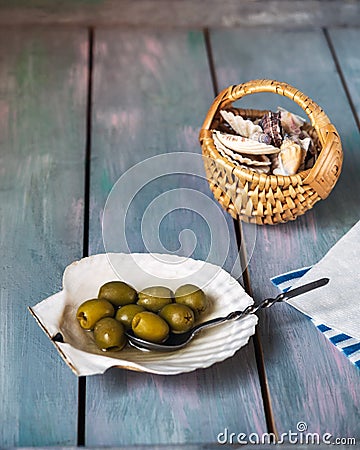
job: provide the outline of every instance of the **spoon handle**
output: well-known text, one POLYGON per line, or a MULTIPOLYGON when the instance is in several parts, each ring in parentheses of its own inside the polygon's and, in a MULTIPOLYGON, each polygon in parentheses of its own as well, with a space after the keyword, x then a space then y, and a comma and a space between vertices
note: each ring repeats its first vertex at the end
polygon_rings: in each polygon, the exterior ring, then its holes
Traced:
POLYGON ((314 281, 280 294, 274 298, 270 298, 263 300, 260 304, 256 305, 251 305, 246 308, 242 311, 236 311, 232 312, 225 317, 221 317, 215 318, 205 322, 201 323, 193 328, 192 334, 195 334, 202 329, 227 321, 240 319, 254 313, 260 309, 264 308, 268 308, 279 302, 284 302, 290 299, 325 285, 329 282, 329 278, 324 278, 314 281))
POLYGON ((311 282, 293 289, 279 295, 277 298, 283 295, 283 299, 279 301, 285 301, 289 300, 289 299, 305 293, 312 290, 325 285, 330 281, 329 278, 321 278, 321 279, 311 282))

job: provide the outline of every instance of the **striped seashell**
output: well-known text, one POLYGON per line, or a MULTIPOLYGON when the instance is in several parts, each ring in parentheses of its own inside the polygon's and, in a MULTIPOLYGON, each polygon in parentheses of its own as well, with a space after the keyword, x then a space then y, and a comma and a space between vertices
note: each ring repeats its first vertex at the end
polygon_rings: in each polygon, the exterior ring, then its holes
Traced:
POLYGON ((261 119, 259 124, 263 130, 271 139, 271 143, 277 147, 281 147, 280 146, 283 140, 281 123, 280 116, 280 112, 276 113, 271 111, 267 111, 261 119))
POLYGON ((263 173, 267 174, 270 173, 271 167, 270 165, 251 165, 243 163, 242 163, 238 160, 233 158, 220 150, 219 149, 219 153, 225 158, 235 165, 235 166, 240 167, 243 169, 251 170, 255 172, 260 174, 263 173))
POLYGON ((267 155, 277 153, 279 153, 279 148, 256 141, 240 136, 222 133, 217 130, 213 130, 213 139, 217 139, 223 145, 229 149, 235 152, 241 153, 261 155, 267 155))
POLYGON ((304 163, 306 151, 302 149, 300 145, 288 139, 283 142, 280 148, 280 152, 278 155, 278 167, 273 170, 274 175, 284 175, 288 176, 293 175, 297 173, 300 167, 304 163))
POLYGON ((218 140, 216 136, 214 136, 214 143, 217 149, 221 155, 229 159, 233 162, 237 162, 244 165, 253 166, 264 167, 268 166, 269 171, 270 170, 271 160, 265 155, 253 155, 241 154, 234 152, 226 147, 218 140))

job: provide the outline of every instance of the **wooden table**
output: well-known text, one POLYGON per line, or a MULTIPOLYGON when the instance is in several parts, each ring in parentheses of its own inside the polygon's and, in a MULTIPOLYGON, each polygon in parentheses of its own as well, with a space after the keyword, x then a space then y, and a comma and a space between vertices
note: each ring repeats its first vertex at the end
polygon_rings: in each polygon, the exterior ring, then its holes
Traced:
MULTIPOLYGON (((360 209, 360 141, 359 137, 360 91, 359 28, 333 28, 292 31, 255 28, 197 30, 163 28, 159 30, 120 27, 87 29, 83 27, 29 27, 3 27, 0 33, 0 159, 1 255, 0 376, 0 446, 142 446, 195 449, 216 447, 217 437, 226 429, 237 434, 296 431, 297 422, 306 422, 309 432, 360 439, 360 373, 315 327, 310 320, 287 304, 262 313, 256 336, 232 358, 204 370, 168 377, 111 369, 105 375, 77 379, 66 365, 26 309, 61 289, 63 270, 69 263, 84 256, 104 252, 100 222, 108 194, 120 176, 137 163, 162 153, 183 152, 200 154, 197 133, 216 92, 226 86, 257 78, 279 79, 296 86, 322 106, 340 132, 345 156, 342 175, 331 196, 294 222, 276 226, 257 227, 256 243, 241 281, 258 301, 277 292, 268 279, 282 272, 316 263, 358 219, 360 209)), ((206 260, 211 242, 220 249, 227 240, 231 243, 225 269, 231 268, 238 254, 239 228, 226 213, 219 213, 211 240, 203 219, 192 210, 179 211, 165 218, 160 227, 164 246, 173 252, 179 245, 179 231, 189 227, 199 238, 193 257, 206 260), (229 231, 228 239, 224 229, 224 217, 229 231)), ((174 175, 173 181, 164 178, 130 216, 128 233, 131 251, 144 251, 140 227, 140 218, 151 198, 172 187, 194 189, 212 197, 204 179, 174 175)), ((253 97, 247 105, 277 107, 277 96, 253 97)), ((242 241, 249 245, 253 230, 243 227, 242 241)))

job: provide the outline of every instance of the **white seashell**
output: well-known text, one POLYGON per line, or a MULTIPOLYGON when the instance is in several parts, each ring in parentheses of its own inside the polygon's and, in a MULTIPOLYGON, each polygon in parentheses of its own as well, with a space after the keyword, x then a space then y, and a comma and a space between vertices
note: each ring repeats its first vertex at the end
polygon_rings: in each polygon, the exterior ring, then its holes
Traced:
POLYGON ((283 142, 280 148, 280 152, 278 156, 278 167, 273 170, 274 175, 284 175, 288 176, 293 175, 297 173, 300 167, 304 162, 306 152, 302 149, 300 145, 288 139, 283 142))
POLYGON ((264 174, 268 174, 270 171, 270 167, 268 166, 251 166, 241 165, 239 166, 245 169, 250 170, 251 170, 259 174, 266 173, 264 174))
POLYGON ((269 154, 279 153, 280 149, 271 145, 266 144, 255 141, 245 137, 222 133, 217 130, 213 130, 213 139, 215 135, 222 145, 233 151, 240 153, 253 154, 261 155, 262 154, 266 155, 269 154))
POLYGON ((305 119, 297 115, 292 113, 281 107, 277 107, 277 111, 280 112, 280 117, 281 125, 285 133, 299 135, 301 132, 301 128, 304 124, 306 121, 305 119))
POLYGON ((302 132, 302 134, 304 134, 304 138, 300 138, 300 135, 292 134, 286 135, 285 141, 286 140, 290 140, 298 144, 306 151, 307 151, 310 149, 312 142, 312 140, 309 135, 302 132))
POLYGON ((251 120, 245 120, 242 116, 233 114, 231 111, 221 110, 220 113, 226 122, 232 127, 235 132, 244 137, 249 138, 256 133, 263 133, 262 129, 259 125, 255 125, 251 120))
POLYGON ((308 151, 311 145, 312 140, 311 139, 310 137, 306 137, 308 138, 300 139, 299 140, 301 148, 305 150, 306 151, 308 151))
POLYGON ((234 152, 230 149, 223 145, 218 139, 216 135, 214 135, 214 142, 215 146, 220 153, 224 156, 243 164, 254 166, 270 166, 271 162, 269 158, 265 155, 253 155, 241 154, 234 152))
POLYGON ((248 343, 250 336, 254 334, 258 316, 253 314, 241 320, 228 322, 204 331, 186 347, 180 351, 166 354, 154 352, 143 352, 129 346, 119 352, 103 352, 96 347, 91 335, 80 328, 76 318, 77 307, 84 301, 97 295, 100 286, 106 282, 118 278, 116 270, 122 279, 140 290, 147 286, 158 284, 160 279, 164 285, 174 290, 182 284, 191 283, 201 286, 212 303, 209 312, 204 314, 201 320, 205 320, 226 315, 238 309, 243 310, 254 302, 235 279, 223 269, 207 262, 174 255, 150 253, 139 254, 105 253, 86 258, 71 264, 65 271, 63 279, 63 290, 35 305, 29 310, 50 338, 60 332, 65 342, 54 342, 61 356, 77 376, 104 373, 109 367, 122 367, 127 369, 165 375, 172 375, 207 367, 234 355, 237 350, 248 343))
POLYGON ((271 143, 271 137, 265 133, 263 132, 255 132, 248 138, 259 142, 262 143, 270 145, 271 143))
MULTIPOLYGON (((268 164, 252 165, 247 163, 243 163, 238 160, 240 159, 237 159, 224 152, 221 150, 219 150, 219 153, 225 158, 235 165, 235 166, 240 167, 244 169, 251 170, 259 174, 264 173, 268 174, 271 170, 271 166, 268 164)), ((233 154, 235 153, 231 153, 235 156, 240 156, 238 155, 233 154)))

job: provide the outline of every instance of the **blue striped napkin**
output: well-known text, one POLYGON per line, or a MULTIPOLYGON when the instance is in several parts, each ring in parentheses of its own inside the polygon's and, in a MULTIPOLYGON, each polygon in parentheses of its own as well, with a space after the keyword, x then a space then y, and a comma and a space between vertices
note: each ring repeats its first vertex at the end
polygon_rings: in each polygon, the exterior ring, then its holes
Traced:
MULTIPOLYGON (((337 330, 310 318, 314 324, 337 349, 343 352, 354 365, 360 369, 360 340, 354 338, 337 330)), ((296 282, 312 268, 310 267, 305 267, 300 269, 288 272, 271 278, 271 282, 282 292, 285 292, 290 289, 292 285, 296 282)))

